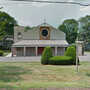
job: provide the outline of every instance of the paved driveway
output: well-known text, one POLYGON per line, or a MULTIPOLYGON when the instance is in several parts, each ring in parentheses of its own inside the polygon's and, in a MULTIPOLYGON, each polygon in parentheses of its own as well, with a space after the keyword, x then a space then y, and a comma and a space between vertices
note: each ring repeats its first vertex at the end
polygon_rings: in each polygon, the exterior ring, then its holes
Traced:
POLYGON ((85 52, 84 56, 79 56, 80 61, 90 61, 90 52, 85 52))

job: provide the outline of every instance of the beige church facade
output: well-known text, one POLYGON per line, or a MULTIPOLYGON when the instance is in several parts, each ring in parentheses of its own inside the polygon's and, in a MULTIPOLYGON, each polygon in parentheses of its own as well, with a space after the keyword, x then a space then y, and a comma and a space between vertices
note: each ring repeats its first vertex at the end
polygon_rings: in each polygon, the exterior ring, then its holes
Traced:
POLYGON ((46 23, 44 23, 42 24, 37 26, 30 29, 26 29, 25 27, 20 26, 16 26, 14 29, 14 44, 12 46, 12 55, 15 56, 41 56, 43 51, 45 47, 49 46, 53 49, 52 50, 54 56, 59 56, 57 55, 61 56, 65 54, 64 53, 66 49, 68 46, 68 44, 65 39, 65 33, 61 31, 46 23))

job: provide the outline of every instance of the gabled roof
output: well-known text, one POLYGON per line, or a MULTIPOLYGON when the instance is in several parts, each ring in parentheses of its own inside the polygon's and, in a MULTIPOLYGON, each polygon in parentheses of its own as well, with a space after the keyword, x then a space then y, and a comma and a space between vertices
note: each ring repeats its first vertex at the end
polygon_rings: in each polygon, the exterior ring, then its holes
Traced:
MULTIPOLYGON (((41 24, 36 26, 32 27, 32 30, 36 30, 41 28, 39 27, 50 27, 50 29, 58 30, 58 29, 49 24, 45 22, 41 24)), ((26 28, 23 26, 15 26, 15 28, 20 28, 21 29, 26 28)), ((18 29, 16 29, 16 30, 17 30, 18 29)), ((59 31, 60 31, 60 30, 59 29, 59 31)))
POLYGON ((45 23, 43 23, 38 26, 52 26, 50 24, 43 22, 45 23))
POLYGON ((36 27, 40 27, 38 28, 43 27, 50 27, 52 29, 57 30, 59 29, 57 29, 51 25, 45 22, 41 24, 36 27))

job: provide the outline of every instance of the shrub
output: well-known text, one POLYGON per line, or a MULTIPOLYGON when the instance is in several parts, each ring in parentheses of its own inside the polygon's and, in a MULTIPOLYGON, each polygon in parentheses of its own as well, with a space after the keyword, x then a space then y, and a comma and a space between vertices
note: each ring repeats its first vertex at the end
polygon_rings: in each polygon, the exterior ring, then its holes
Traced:
MULTIPOLYGON (((74 64, 76 64, 76 49, 75 45, 71 45, 73 46, 68 47, 65 53, 65 56, 71 56, 72 58, 73 65, 74 64)), ((79 64, 79 60, 78 58, 78 62, 79 64)))
POLYGON ((68 47, 65 53, 65 56, 71 56, 73 60, 76 60, 76 51, 75 47, 71 46, 69 47, 68 47))
POLYGON ((68 56, 53 56, 55 57, 51 57, 49 60, 49 64, 56 65, 71 65, 72 63, 72 57, 68 56))
POLYGON ((41 59, 41 63, 45 65, 46 64, 48 64, 49 57, 50 59, 52 56, 52 51, 51 47, 46 47, 43 52, 41 59))
POLYGON ((73 44, 69 47, 74 47, 76 50, 76 44, 73 44))
POLYGON ((0 56, 3 56, 4 53, 1 49, 0 52, 0 56))

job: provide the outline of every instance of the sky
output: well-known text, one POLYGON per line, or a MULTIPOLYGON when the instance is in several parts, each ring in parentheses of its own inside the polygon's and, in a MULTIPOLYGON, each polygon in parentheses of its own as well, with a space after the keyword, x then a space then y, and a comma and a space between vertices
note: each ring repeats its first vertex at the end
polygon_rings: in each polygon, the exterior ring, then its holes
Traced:
MULTIPOLYGON (((0 7, 3 7, 2 11, 4 11, 11 15, 12 16, 16 19, 19 25, 24 26, 35 26, 40 24, 44 22, 45 19, 46 21, 46 22, 56 27, 57 27, 66 19, 77 19, 77 20, 81 17, 85 16, 86 15, 90 15, 90 5, 89 7, 85 7, 77 5, 73 5, 61 4, 44 4, 38 3, 22 2, 16 2, 16 1, 14 2, 6 0, 0 0, 0 7)), ((71 2, 69 1, 75 2, 73 1, 84 3, 90 3, 90 0, 57 0, 60 1, 66 1, 71 2)))

